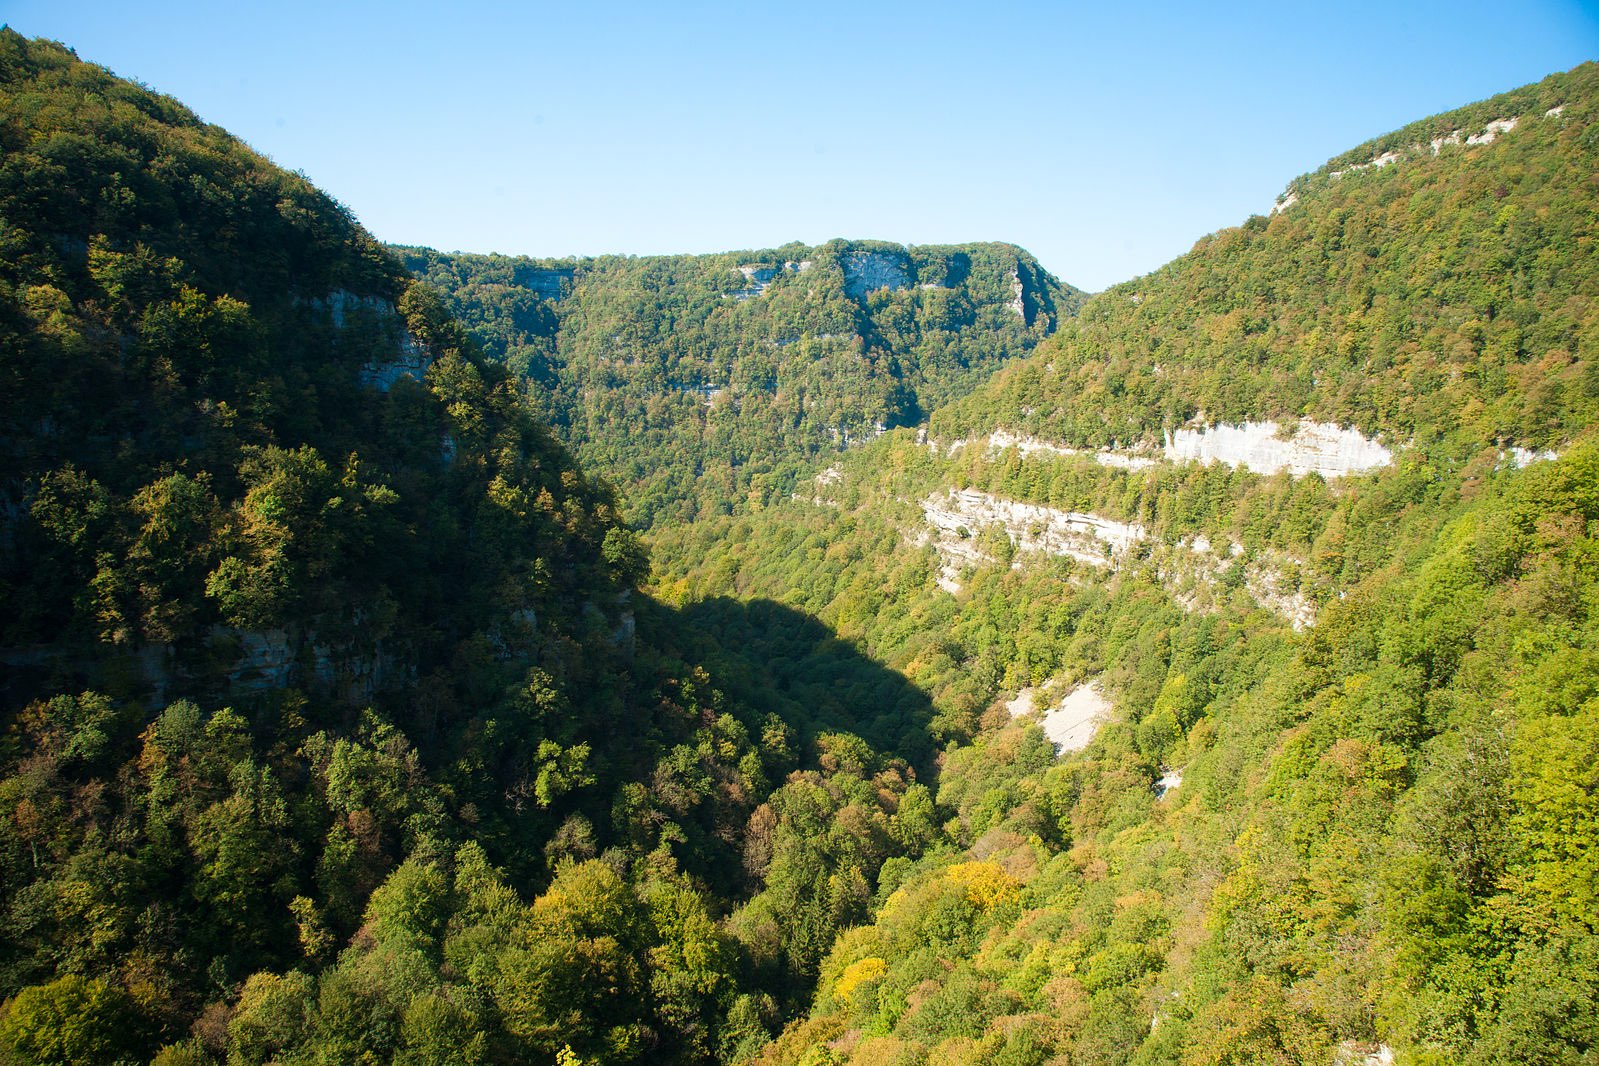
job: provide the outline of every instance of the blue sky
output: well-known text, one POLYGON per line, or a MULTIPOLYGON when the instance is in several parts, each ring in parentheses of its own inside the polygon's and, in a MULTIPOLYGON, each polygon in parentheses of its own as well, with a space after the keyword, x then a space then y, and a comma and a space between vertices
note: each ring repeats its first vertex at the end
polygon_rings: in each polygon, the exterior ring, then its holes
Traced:
POLYGON ((864 3, 798 2, 429 4, 344 2, 251 4, 0 0, 0 18, 22 33, 62 40, 85 58, 172 95, 342 200, 380 239, 452 249, 547 255, 723 251, 857 236, 921 244, 1000 239, 1026 246, 1062 279, 1094 290, 1148 271, 1186 250, 1198 237, 1267 210, 1287 181, 1353 145, 1410 121, 1599 58, 1599 3, 1550 1, 1297 4, 864 3))

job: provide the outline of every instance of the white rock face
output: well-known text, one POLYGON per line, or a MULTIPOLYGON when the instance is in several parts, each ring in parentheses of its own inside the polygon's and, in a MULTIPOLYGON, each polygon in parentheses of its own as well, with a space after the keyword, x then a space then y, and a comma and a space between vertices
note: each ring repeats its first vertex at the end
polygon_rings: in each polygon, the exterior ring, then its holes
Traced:
POLYGON ((791 493, 791 499, 811 503, 818 506, 839 507, 838 501, 825 493, 828 487, 841 481, 843 476, 841 469, 835 465, 824 469, 811 480, 813 488, 810 494, 799 492, 791 493))
POLYGON ((741 301, 759 297, 765 292, 778 272, 777 268, 754 265, 741 265, 736 268, 745 279, 745 286, 725 296, 741 301))
POLYGON ((1105 466, 1133 470, 1144 469, 1157 463, 1158 459, 1123 450, 1105 449, 1087 452, 1034 437, 1023 437, 1012 434, 1003 429, 997 429, 988 437, 989 450, 1001 451, 1007 448, 1015 448, 1023 457, 1036 453, 1070 456, 1084 454, 1091 456, 1095 461, 1105 466))
POLYGON ((1518 120, 1513 118, 1490 121, 1482 132, 1467 138, 1467 144, 1483 144, 1490 143, 1500 134, 1509 132, 1515 128, 1518 120))
POLYGON ((1025 687, 1019 691, 1016 697, 1006 703, 1006 708, 1012 719, 1023 717, 1033 712, 1035 705, 1034 701, 1040 690, 1033 687, 1025 687))
POLYGON ((1291 569, 1303 569, 1305 561, 1282 553, 1266 552, 1249 561, 1239 558, 1245 554, 1244 546, 1230 540, 1223 545, 1213 545, 1208 537, 1199 534, 1174 546, 1158 549, 1154 555, 1157 577, 1177 602, 1190 612, 1214 610, 1228 598, 1226 578, 1233 567, 1242 567, 1243 589, 1256 603, 1283 618, 1297 632, 1314 626, 1317 616, 1316 605, 1287 579, 1285 572, 1291 569))
POLYGON ((879 288, 902 289, 909 287, 911 280, 906 260, 903 253, 868 251, 856 251, 845 254, 841 260, 845 280, 844 285, 847 294, 858 299, 879 288))
POLYGON ((993 451, 1002 451, 1008 448, 1015 448, 1023 457, 1036 453, 1070 456, 1080 454, 1077 449, 1028 436, 1024 437, 1013 434, 1004 429, 996 429, 988 438, 989 449, 993 451))
POLYGON ((1017 316, 1025 319, 1025 304, 1024 299, 1025 287, 1018 270, 1013 268, 1011 275, 1013 298, 1006 304, 1017 316))
POLYGON ((1152 458, 1129 453, 1110 450, 1102 450, 1094 453, 1095 461, 1104 466, 1135 471, 1145 469, 1156 464, 1159 460, 1152 458))
POLYGON ((1507 457, 1511 465, 1518 469, 1524 468, 1537 462, 1552 461, 1559 459, 1559 453, 1553 450, 1533 451, 1519 446, 1508 449, 1507 457))
POLYGON ((1163 799, 1168 793, 1181 787, 1182 781, 1182 770, 1167 770, 1156 782, 1154 788, 1157 799, 1163 799))
POLYGON ((1285 470, 1295 477, 1315 472, 1327 479, 1362 473, 1392 465, 1392 452, 1353 429, 1345 429, 1329 423, 1300 422, 1291 438, 1283 440, 1274 421, 1180 429, 1166 437, 1165 456, 1169 461, 1223 462, 1263 474, 1273 474, 1285 470))
POLYGON ((1099 568, 1112 568, 1124 553, 1147 535, 1142 526, 1116 522, 1096 515, 1063 511, 1039 505, 1002 499, 971 488, 931 496, 921 504, 931 534, 930 538, 939 552, 943 565, 939 585, 952 593, 959 590, 958 573, 967 566, 992 561, 976 547, 977 535, 984 529, 998 524, 1019 551, 1069 557, 1099 568))
POLYGON ((1561 105, 1548 109, 1545 113, 1545 117, 1558 117, 1563 113, 1565 105, 1561 105))
POLYGON ((1006 706, 1013 718, 1027 716, 1040 709, 1039 699, 1043 698, 1041 723, 1045 733, 1055 745, 1058 754, 1081 750, 1090 743, 1101 725, 1111 714, 1112 706, 1104 696, 1096 680, 1073 688, 1059 703, 1050 704, 1042 689, 1025 688, 1006 706))
POLYGON ((1274 215, 1282 212, 1293 206, 1297 202, 1298 198, 1296 193, 1289 192, 1284 194, 1272 207, 1270 214, 1274 215))
POLYGON ((783 262, 780 266, 769 266, 758 264, 743 264, 736 267, 745 280, 745 287, 723 295, 724 297, 741 301, 761 297, 780 272, 803 273, 813 268, 812 260, 805 260, 797 262, 792 260, 783 262))
POLYGON ((1371 1044, 1355 1041, 1343 1041, 1336 1048, 1332 1066, 1390 1066, 1394 1061, 1394 1053, 1390 1047, 1385 1044, 1371 1044))

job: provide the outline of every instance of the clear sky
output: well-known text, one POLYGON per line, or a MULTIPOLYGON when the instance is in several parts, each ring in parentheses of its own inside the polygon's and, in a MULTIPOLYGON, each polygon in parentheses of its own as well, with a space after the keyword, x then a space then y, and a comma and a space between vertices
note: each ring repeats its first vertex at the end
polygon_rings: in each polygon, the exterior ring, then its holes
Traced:
POLYGON ((1198 237, 1266 210, 1289 179, 1384 131, 1599 57, 1599 0, 1293 3, 970 3, 700 2, 426 3, 282 0, 263 4, 0 0, 0 18, 22 33, 59 39, 88 59, 173 96, 339 198, 381 239, 451 249, 546 255, 723 251, 850 236, 921 244, 1000 239, 1025 246, 1062 279, 1093 290, 1148 271, 1187 249, 1198 237))

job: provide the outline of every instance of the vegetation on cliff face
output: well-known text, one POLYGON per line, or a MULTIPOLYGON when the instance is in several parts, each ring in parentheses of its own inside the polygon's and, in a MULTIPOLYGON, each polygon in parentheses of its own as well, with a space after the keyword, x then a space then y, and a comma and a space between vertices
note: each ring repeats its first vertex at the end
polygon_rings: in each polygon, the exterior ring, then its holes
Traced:
POLYGON ((603 474, 623 489, 636 527, 660 527, 786 497, 816 461, 895 426, 916 425, 930 410, 966 393, 999 366, 1027 354, 1073 312, 1083 296, 1052 278, 1025 251, 1003 244, 914 247, 841 239, 824 244, 701 256, 545 260, 398 249, 408 267, 435 286, 483 349, 527 379, 530 398, 589 470, 603 474))
POLYGON ((1586 1062, 1599 1044, 1599 806, 1599 445, 1593 440, 1595 69, 1590 66, 1388 136, 1294 183, 1294 205, 1209 239, 1163 270, 1097 297, 1045 341, 1072 298, 1011 312, 1003 280, 1028 262, 1005 246, 928 250, 840 244, 711 258, 543 263, 410 252, 402 265, 327 198, 170 101, 8 31, 0 32, 0 500, 0 1061, 22 1063, 1158 1063, 1357 1062, 1386 1044, 1399 1062, 1586 1062), (1152 442, 1185 422, 1264 419, 1351 423, 1392 449, 1391 466, 1337 479, 1168 462, 1152 442), (1061 693, 1092 678, 1114 703, 1089 745, 1062 755, 1004 700, 1026 686, 1061 693), (653 563, 609 487, 584 475, 533 408, 635 489, 653 563), (1381 168, 1349 164, 1512 117, 1491 143, 1429 145, 1381 168), (915 421, 936 404, 930 434, 903 427, 837 455, 844 432, 915 421), (461 320, 404 266, 442 277, 461 320), (995 517, 950 521, 954 489, 995 517), (1039 347, 963 400, 984 372, 1039 347))

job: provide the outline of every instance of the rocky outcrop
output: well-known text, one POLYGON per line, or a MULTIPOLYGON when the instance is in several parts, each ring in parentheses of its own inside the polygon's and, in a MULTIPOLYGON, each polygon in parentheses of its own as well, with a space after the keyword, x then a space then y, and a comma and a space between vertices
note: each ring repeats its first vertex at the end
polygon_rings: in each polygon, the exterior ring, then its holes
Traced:
POLYGON ((812 491, 808 495, 801 492, 791 493, 791 499, 811 503, 817 506, 838 507, 839 501, 826 493, 828 488, 840 482, 843 477, 842 469, 835 465, 824 469, 811 480, 812 491))
POLYGON ((1343 169, 1330 172, 1330 177, 1336 180, 1349 173, 1367 169, 1378 169, 1404 160, 1415 154, 1426 152, 1433 156, 1439 155, 1444 146, 1461 144, 1463 138, 1466 145, 1479 145, 1491 143, 1499 136, 1515 129, 1519 121, 1516 117, 1490 120, 1480 131, 1468 134, 1463 130, 1455 130, 1448 134, 1431 139, 1427 144, 1414 144, 1407 148, 1393 149, 1382 153, 1363 163, 1353 164, 1343 169))
POLYGON ((410 377, 419 382, 423 381, 433 358, 407 329, 393 303, 378 296, 362 296, 342 290, 335 290, 325 297, 308 300, 304 304, 314 310, 326 312, 334 328, 341 331, 348 328, 361 318, 374 322, 394 336, 395 355, 392 359, 368 361, 358 371, 361 385, 387 393, 402 377, 410 377))
POLYGON ((1055 745, 1058 754, 1081 750, 1087 747, 1112 712, 1112 704, 1105 697, 1097 681, 1091 681, 1075 687, 1057 701, 1050 694, 1049 686, 1042 688, 1023 688, 1015 699, 1005 705, 1013 718, 1024 717, 1041 711, 1040 723, 1046 735, 1055 745))
POLYGON ((362 296, 343 290, 335 290, 323 298, 314 298, 307 301, 305 305, 315 310, 324 310, 328 313, 335 328, 341 330, 347 327, 351 315, 364 312, 381 319, 389 319, 395 317, 397 313, 392 303, 384 298, 373 296, 362 296))
POLYGON ((513 274, 513 281, 516 285, 533 291, 543 298, 549 300, 558 300, 569 292, 575 273, 575 268, 544 268, 525 266, 518 266, 513 274))
MULTIPOLYGON (((1132 470, 1144 469, 1162 460, 1170 462, 1221 462, 1269 475, 1284 471, 1297 478, 1314 472, 1327 479, 1359 474, 1393 465, 1392 451, 1351 428, 1305 420, 1294 424, 1288 434, 1274 421, 1187 427, 1166 435, 1161 455, 1151 455, 1148 449, 1113 447, 1107 449, 1083 450, 1029 436, 1020 436, 1000 428, 990 434, 987 447, 995 452, 1013 448, 1023 456, 1042 454, 1090 457, 1101 465, 1132 470)), ((1510 450, 1518 465, 1524 465, 1534 454, 1521 449, 1510 450)))
POLYGON ((1298 632, 1316 624, 1317 606, 1297 587, 1297 581, 1288 575, 1303 571, 1305 561, 1280 552, 1265 551, 1246 558, 1245 547, 1233 541, 1215 546, 1201 534, 1154 551, 1153 558, 1157 579, 1181 606, 1192 613, 1218 610, 1231 597, 1230 589, 1239 585, 1256 604, 1278 615, 1298 632))
POLYGON ((1115 448, 1083 451, 1030 436, 1026 437, 1014 435, 1003 429, 997 429, 988 437, 989 450, 1002 451, 1008 448, 1015 448, 1023 457, 1037 453, 1065 456, 1086 455, 1101 465, 1130 470, 1140 470, 1156 464, 1159 459, 1128 450, 1115 448))
POLYGON ((813 265, 811 260, 794 261, 789 260, 776 267, 756 264, 739 265, 736 269, 744 278, 745 286, 727 294, 726 297, 741 301, 761 297, 780 273, 803 273, 809 271, 813 265))
POLYGON ((1500 454, 1516 469, 1521 469, 1538 462, 1553 461, 1559 459, 1559 453, 1553 449, 1535 450, 1515 446, 1500 454))
POLYGON ((971 488, 928 497, 921 505, 930 533, 924 533, 919 543, 934 543, 943 564, 938 583, 949 592, 959 591, 958 575, 963 568, 992 560, 976 546, 976 535, 985 529, 998 525, 1018 551, 1069 557, 1098 568, 1110 568, 1147 533, 1140 525, 1121 523, 1092 514, 1062 511, 1039 505, 999 498, 971 488))
POLYGON ((361 385, 386 393, 402 378, 409 377, 420 383, 425 380, 426 373, 433 361, 431 356, 407 335, 406 343, 402 344, 400 353, 394 359, 380 362, 374 361, 363 365, 359 373, 361 385))
POLYGON ((396 664, 379 648, 363 651, 333 648, 311 633, 304 636, 292 630, 276 629, 260 631, 233 630, 219 627, 213 630, 212 643, 218 649, 235 648, 236 657, 225 675, 231 691, 243 693, 260 692, 314 684, 331 687, 347 703, 370 701, 394 670, 396 664))
POLYGON ((1231 425, 1225 424, 1180 429, 1166 436, 1164 454, 1169 461, 1223 462, 1267 475, 1285 471, 1296 477, 1315 472, 1326 479, 1358 474, 1392 465, 1394 456, 1386 447, 1354 430, 1327 423, 1300 421, 1287 436, 1276 422, 1268 421, 1231 425))
POLYGON ((1340 1043, 1335 1050, 1332 1066, 1390 1066, 1394 1061, 1394 1051, 1385 1044, 1345 1040, 1340 1043))
POLYGON ((897 289, 908 288, 914 281, 906 253, 883 251, 851 251, 840 256, 840 263, 843 270, 845 292, 853 298, 860 299, 868 293, 882 288, 897 289))
MULTIPOLYGON (((1329 172, 1329 177, 1335 181, 1348 174, 1369 169, 1378 169, 1424 154, 1439 155, 1444 147, 1464 144, 1473 146, 1489 144, 1505 133, 1513 132, 1520 120, 1517 116, 1491 120, 1479 131, 1468 134, 1464 129, 1456 129, 1447 134, 1434 137, 1424 144, 1420 143, 1383 152, 1364 162, 1351 164, 1339 170, 1329 172)), ((1280 196, 1269 213, 1274 215, 1286 210, 1297 202, 1297 192, 1290 190, 1280 196)), ((1544 118, 1556 118, 1565 110, 1562 105, 1544 111, 1544 118)))

